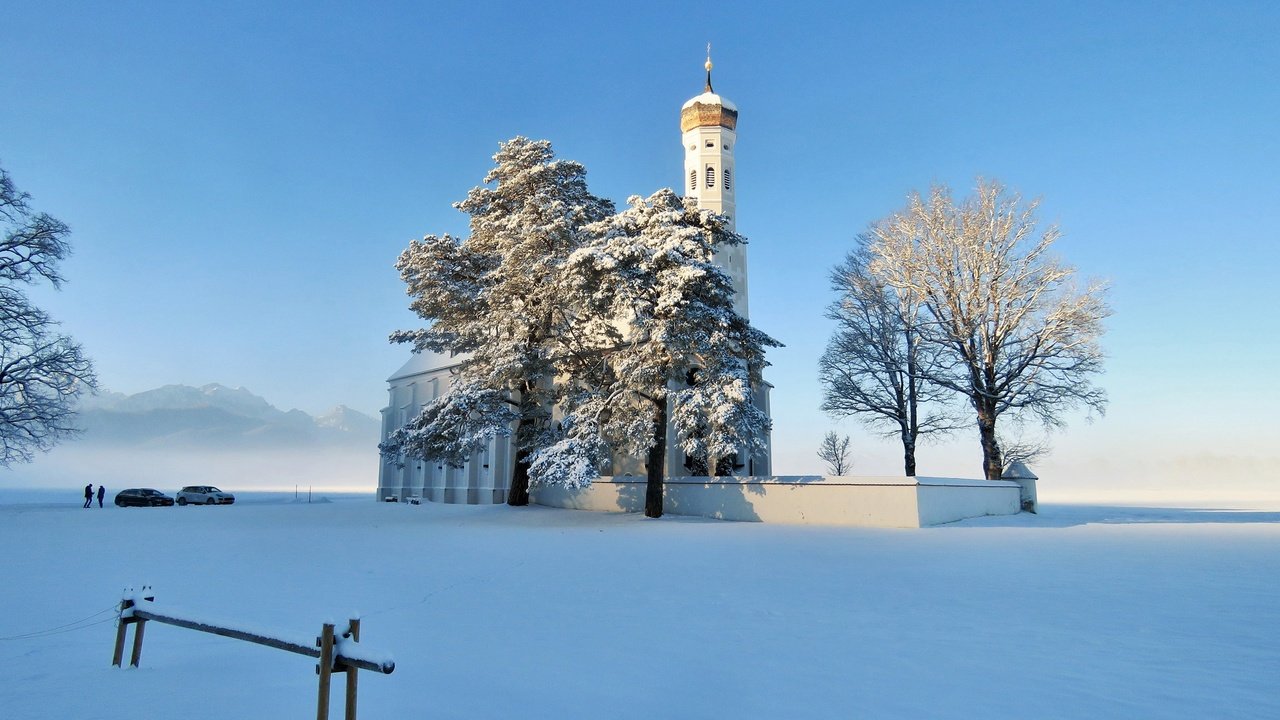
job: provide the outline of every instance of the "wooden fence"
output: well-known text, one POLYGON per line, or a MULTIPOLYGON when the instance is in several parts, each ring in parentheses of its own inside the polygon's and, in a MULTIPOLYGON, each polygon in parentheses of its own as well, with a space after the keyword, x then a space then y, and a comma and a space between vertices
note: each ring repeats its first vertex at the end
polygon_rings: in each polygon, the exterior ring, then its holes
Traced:
POLYGON ((395 664, 389 660, 374 660, 355 652, 351 646, 360 640, 360 619, 352 618, 341 633, 336 632, 334 623, 324 623, 314 646, 307 645, 258 633, 170 615, 157 611, 152 604, 154 597, 146 588, 140 602, 131 597, 122 600, 113 657, 113 666, 121 666, 128 627, 135 626, 130 665, 134 667, 139 665, 146 622, 152 621, 255 643, 318 659, 317 672, 319 679, 317 706, 317 720, 327 720, 329 714, 331 677, 333 673, 346 673, 345 719, 356 720, 358 676, 357 671, 361 669, 387 674, 394 672, 395 664))

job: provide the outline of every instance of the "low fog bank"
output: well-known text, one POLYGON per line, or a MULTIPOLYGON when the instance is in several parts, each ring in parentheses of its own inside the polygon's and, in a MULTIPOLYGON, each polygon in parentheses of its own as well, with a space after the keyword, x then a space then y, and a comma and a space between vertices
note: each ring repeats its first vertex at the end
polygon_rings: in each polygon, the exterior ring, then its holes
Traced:
MULTIPOLYGON (((379 462, 376 434, 363 427, 357 432, 336 432, 330 441, 312 435, 305 441, 255 445, 204 435, 198 436, 204 445, 189 443, 189 434, 138 433, 132 442, 95 442, 89 434, 66 442, 31 463, 0 470, 0 488, 81 488, 86 484, 105 484, 110 492, 128 487, 152 487, 169 492, 190 484, 210 484, 229 490, 290 492, 309 488, 334 492, 375 492, 379 462)), ((1150 441, 1113 442, 1082 434, 1062 439, 1049 455, 1033 463, 1041 502, 1268 508, 1280 506, 1280 455, 1226 451, 1214 454, 1181 452, 1176 446, 1150 441)), ((971 443, 952 442, 926 446, 919 453, 921 475, 978 478, 981 458, 971 443)), ((854 448, 852 475, 892 475, 901 473, 901 451, 888 442, 866 442, 854 448)), ((820 474, 825 471, 812 448, 778 442, 774 447, 775 467, 780 474, 820 474)))
MULTIPOLYGON (((1090 426, 1066 436, 1055 436, 1049 453, 1029 464, 1039 478, 1038 491, 1041 501, 1067 503, 1114 502, 1142 505, 1216 504, 1229 503, 1249 508, 1259 504, 1280 506, 1280 457, 1266 444, 1244 449, 1227 445, 1215 453, 1192 451, 1193 445, 1160 438, 1111 437, 1090 426)), ((922 444, 917 453, 919 475, 981 478, 981 452, 975 440, 958 435, 943 442, 922 444)), ((878 438, 858 437, 853 429, 838 429, 837 433, 854 435, 851 475, 900 475, 902 471, 902 447, 878 438)), ((826 472, 816 453, 820 436, 805 443, 774 443, 774 466, 779 474, 818 474, 826 472)))
MULTIPOLYGON (((152 487, 170 493, 185 485, 210 484, 228 490, 292 492, 296 489, 368 493, 376 491, 379 459, 376 445, 338 445, 257 449, 105 447, 90 443, 70 442, 28 464, 17 464, 7 470, 0 469, 0 488, 81 488, 86 484, 105 484, 110 492, 129 487, 152 487)), ((1038 491, 1041 502, 1182 506, 1187 505, 1261 508, 1280 507, 1280 480, 1275 476, 1280 460, 1268 463, 1260 459, 1218 457, 1172 458, 1147 464, 1116 458, 1056 453, 1032 467, 1039 476, 1038 491)), ((978 477, 961 471, 970 464, 953 457, 952 462, 922 464, 921 475, 978 477)), ((865 455, 856 459, 852 475, 895 474, 889 458, 877 464, 865 455)))
POLYGON ((377 485, 379 421, 341 405, 315 417, 296 409, 284 411, 246 389, 213 383, 200 386, 170 385, 130 395, 106 391, 84 398, 76 421, 83 432, 29 463, 0 470, 0 488, 83 488, 84 484, 105 485, 109 492, 131 487, 148 487, 172 493, 186 485, 214 485, 229 491, 285 491, 321 489, 333 492, 373 492, 377 485))
POLYGON ((377 484, 378 458, 376 447, 354 448, 347 446, 245 450, 126 448, 108 448, 71 443, 55 449, 31 463, 0 471, 0 487, 19 488, 82 488, 85 484, 105 485, 110 493, 129 487, 152 487, 170 493, 186 485, 201 484, 215 485, 225 490, 264 491, 324 490, 336 492, 373 492, 377 484))

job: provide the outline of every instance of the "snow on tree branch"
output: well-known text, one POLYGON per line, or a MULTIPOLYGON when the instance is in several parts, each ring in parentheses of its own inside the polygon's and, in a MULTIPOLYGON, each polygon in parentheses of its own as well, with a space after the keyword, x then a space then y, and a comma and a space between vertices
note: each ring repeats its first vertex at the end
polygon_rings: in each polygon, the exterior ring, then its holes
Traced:
POLYGON ((514 423, 517 455, 508 503, 527 504, 528 456, 550 437, 551 408, 558 397, 556 358, 559 336, 570 333, 577 313, 557 293, 549 292, 566 258, 587 240, 586 226, 611 214, 612 203, 589 194, 582 165, 554 158, 550 143, 517 137, 501 144, 485 181, 454 206, 470 216, 470 235, 461 241, 447 235, 411 242, 397 263, 415 312, 428 324, 423 328, 394 332, 390 340, 412 344, 415 350, 459 354, 458 396, 428 406, 414 423, 419 433, 398 446, 421 452, 441 452, 456 462, 481 437, 491 437, 499 426, 514 423), (455 404, 483 416, 477 423, 453 425, 446 422, 455 404))
POLYGON ((1003 466, 996 428, 998 417, 1007 412, 1032 414, 1050 427, 1063 423, 1063 413, 1078 406, 1102 414, 1106 404, 1105 392, 1093 384, 1093 377, 1102 370, 1103 355, 1099 341, 1110 309, 1105 302, 1106 284, 1095 281, 1078 290, 1074 270, 1049 253, 1061 233, 1056 226, 1040 231, 1036 217, 1037 201, 1026 202, 996 181, 979 181, 975 195, 957 203, 946 188, 934 187, 927 199, 913 193, 904 209, 872 225, 869 269, 873 275, 923 307, 928 320, 919 326, 922 341, 946 350, 951 362, 923 375, 931 382, 959 393, 976 410, 986 477, 997 479, 1003 466))

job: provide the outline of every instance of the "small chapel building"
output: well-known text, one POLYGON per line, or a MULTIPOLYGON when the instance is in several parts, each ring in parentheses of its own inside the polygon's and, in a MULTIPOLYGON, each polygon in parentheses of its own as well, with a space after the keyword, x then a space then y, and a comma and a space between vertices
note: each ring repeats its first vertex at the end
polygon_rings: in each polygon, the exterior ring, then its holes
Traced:
MULTIPOLYGON (((712 63, 707 57, 705 91, 684 103, 680 112, 681 141, 684 148, 684 173, 681 184, 686 197, 696 198, 700 207, 726 215, 730 229, 736 231, 735 189, 737 182, 735 156, 738 109, 731 101, 714 92, 711 81, 712 63)), ((505 502, 510 478, 515 462, 515 451, 509 437, 493 438, 460 469, 439 461, 380 457, 378 499, 416 497, 442 503, 489 504, 505 502)), ((424 406, 448 391, 462 358, 431 352, 416 353, 388 379, 389 404, 382 411, 382 440, 414 418, 424 406)), ((716 257, 735 287, 735 310, 748 318, 748 288, 745 244, 721 249, 716 257)), ((676 442, 673 427, 668 427, 666 476, 692 475, 693 464, 676 442)), ((733 475, 766 476, 771 475, 771 449, 766 441, 766 450, 752 457, 735 458, 733 475)), ((605 473, 616 476, 645 475, 643 458, 616 457, 605 473)), ((757 389, 755 403, 769 414, 769 385, 757 389)))

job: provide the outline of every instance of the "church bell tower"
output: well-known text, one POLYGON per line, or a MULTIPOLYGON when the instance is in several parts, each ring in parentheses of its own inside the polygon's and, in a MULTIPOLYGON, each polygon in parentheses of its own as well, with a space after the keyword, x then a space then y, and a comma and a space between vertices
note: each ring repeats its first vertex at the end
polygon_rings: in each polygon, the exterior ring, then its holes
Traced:
MULTIPOLYGON (((733 103, 714 92, 711 79, 712 64, 708 45, 706 85, 703 93, 689 100, 682 106, 680 120, 685 156, 683 185, 686 197, 698 198, 699 207, 727 215, 729 230, 736 230, 735 186, 737 181, 734 157, 738 111, 733 103)), ((735 291, 735 308, 740 315, 748 318, 747 277, 745 247, 741 245, 720 249, 716 259, 732 280, 735 291)))
MULTIPOLYGON (((697 198, 699 207, 727 216, 729 230, 736 230, 736 204, 735 193, 737 182, 735 157, 738 110, 734 104, 714 91, 712 83, 712 64, 708 45, 705 92, 688 100, 681 108, 680 121, 685 162, 682 182, 686 197, 697 198)), ((716 255, 716 261, 730 278, 735 292, 735 311, 744 318, 748 318, 748 288, 745 244, 721 248, 716 255)), ((731 474, 768 476, 772 473, 771 440, 766 434, 764 451, 752 457, 743 452, 734 456, 731 474)), ((770 384, 765 382, 752 388, 753 401, 766 415, 770 415, 770 384)), ((668 439, 669 455, 666 467, 673 468, 686 459, 671 434, 668 439)))

